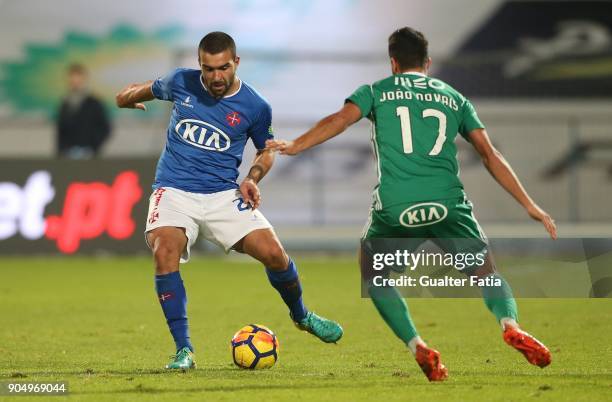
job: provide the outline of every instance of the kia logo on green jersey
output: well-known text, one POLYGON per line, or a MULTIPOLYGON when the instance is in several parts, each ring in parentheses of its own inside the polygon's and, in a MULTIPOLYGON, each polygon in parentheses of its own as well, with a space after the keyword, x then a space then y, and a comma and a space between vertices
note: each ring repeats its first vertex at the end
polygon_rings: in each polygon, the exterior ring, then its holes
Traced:
POLYGON ((400 224, 407 227, 416 227, 429 225, 437 223, 445 219, 448 213, 447 208, 441 204, 433 202, 422 203, 413 205, 409 208, 403 211, 399 219, 400 224))

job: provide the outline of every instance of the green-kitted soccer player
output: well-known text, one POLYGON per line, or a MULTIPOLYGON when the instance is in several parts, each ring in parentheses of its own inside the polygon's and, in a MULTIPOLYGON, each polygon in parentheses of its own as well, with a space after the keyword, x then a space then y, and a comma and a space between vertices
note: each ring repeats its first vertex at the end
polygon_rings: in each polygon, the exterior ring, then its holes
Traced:
MULTIPOLYGON (((406 26, 392 33, 389 40, 388 48, 393 75, 369 85, 362 85, 348 98, 341 110, 323 119, 295 141, 269 140, 266 147, 287 155, 295 155, 335 136, 365 116, 373 123, 372 138, 378 173, 378 183, 374 191, 374 200, 362 239, 385 238, 437 238, 453 252, 464 251, 467 242, 452 239, 469 239, 470 251, 474 251, 474 243, 486 252, 487 240, 472 212, 472 203, 466 198, 460 178, 454 140, 458 133, 474 146, 491 175, 525 208, 530 217, 542 223, 552 238, 556 239, 556 227, 553 219, 530 198, 506 160, 492 145, 485 129, 470 101, 443 81, 426 76, 432 61, 428 55, 428 43, 423 34, 406 26), (424 204, 426 208, 421 212, 418 207, 424 204)), ((496 272, 491 254, 487 253, 484 265, 463 270, 468 275, 481 278, 494 277, 486 283, 498 282, 502 287, 481 287, 485 304, 501 325, 505 342, 524 354, 530 363, 542 367, 551 363, 550 351, 535 338, 519 328, 516 303, 508 283, 496 272)), ((394 287, 375 287, 370 284, 368 291, 378 311, 397 336, 406 344, 430 381, 445 380, 448 369, 441 363, 439 352, 427 346, 418 334, 405 301, 394 287)), ((362 273, 368 271, 366 255, 362 249, 361 254, 362 273)))

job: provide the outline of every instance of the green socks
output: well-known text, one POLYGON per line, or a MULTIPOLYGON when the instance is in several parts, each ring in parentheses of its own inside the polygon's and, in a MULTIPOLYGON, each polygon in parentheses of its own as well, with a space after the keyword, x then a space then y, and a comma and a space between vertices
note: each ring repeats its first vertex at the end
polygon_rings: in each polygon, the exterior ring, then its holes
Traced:
MULTIPOLYGON (((371 286, 368 289, 369 294, 378 311, 387 324, 402 341, 407 344, 414 338, 419 335, 412 320, 407 304, 396 288, 392 287, 375 287, 371 286)), ((491 276, 499 286, 485 286, 481 288, 484 301, 486 306, 495 316, 499 323, 503 318, 518 321, 517 306, 510 287, 504 278, 497 273, 491 276)))
POLYGON ((411 339, 419 335, 415 327, 409 312, 408 307, 405 301, 398 291, 393 287, 369 287, 368 292, 373 302, 380 314, 387 324, 400 339, 407 345, 411 339))
POLYGON ((501 286, 485 286, 481 287, 483 298, 486 306, 495 316, 498 322, 503 318, 510 318, 516 321, 518 320, 517 306, 511 289, 506 280, 500 274, 494 274, 489 277, 494 279, 496 283, 501 283, 501 286))

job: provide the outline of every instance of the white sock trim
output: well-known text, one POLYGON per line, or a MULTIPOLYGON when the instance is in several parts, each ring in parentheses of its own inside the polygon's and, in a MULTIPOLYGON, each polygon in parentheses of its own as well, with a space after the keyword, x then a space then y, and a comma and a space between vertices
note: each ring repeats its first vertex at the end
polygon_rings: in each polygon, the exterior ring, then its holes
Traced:
POLYGON ((416 355, 416 351, 417 345, 422 344, 420 345, 426 346, 425 342, 422 340, 420 336, 415 336, 409 341, 407 345, 413 355, 416 355))
POLYGON ((513 318, 507 317, 503 317, 505 318, 500 319, 500 324, 502 328, 502 330, 505 330, 506 326, 509 326, 515 328, 519 328, 519 326, 517 322, 513 318))

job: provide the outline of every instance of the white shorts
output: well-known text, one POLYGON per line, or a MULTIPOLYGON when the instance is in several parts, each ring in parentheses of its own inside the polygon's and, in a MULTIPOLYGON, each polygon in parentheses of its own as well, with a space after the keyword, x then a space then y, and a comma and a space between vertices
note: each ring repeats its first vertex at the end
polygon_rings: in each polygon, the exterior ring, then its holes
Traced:
POLYGON ((222 247, 226 253, 240 240, 249 233, 258 229, 273 228, 259 210, 253 211, 249 205, 242 202, 242 197, 239 191, 235 189, 209 194, 192 193, 173 188, 163 187, 155 190, 150 197, 145 233, 157 228, 168 226, 184 228, 188 241, 185 249, 181 256, 180 262, 184 263, 188 261, 190 256, 190 249, 197 239, 199 232, 203 234, 204 238, 222 247))

